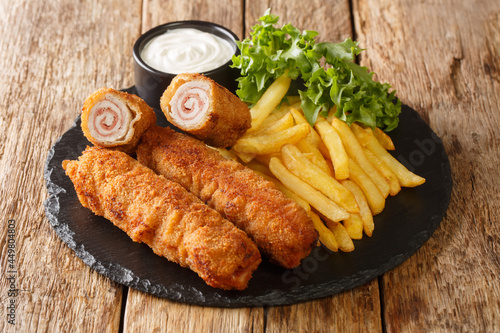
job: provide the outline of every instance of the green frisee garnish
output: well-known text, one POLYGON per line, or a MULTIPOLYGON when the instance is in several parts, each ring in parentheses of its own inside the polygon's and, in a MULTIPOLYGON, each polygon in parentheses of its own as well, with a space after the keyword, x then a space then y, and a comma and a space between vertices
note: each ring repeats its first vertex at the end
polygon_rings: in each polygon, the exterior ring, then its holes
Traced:
POLYGON ((303 85, 299 92, 305 117, 312 126, 315 122, 319 114, 326 116, 331 108, 336 106, 335 116, 349 124, 358 122, 372 128, 377 127, 389 132, 397 127, 401 110, 401 102, 395 99, 395 92, 388 83, 380 83, 373 80, 373 73, 354 62, 355 58, 362 50, 358 47, 358 43, 349 38, 340 43, 315 43, 315 37, 319 34, 314 31, 300 31, 289 23, 280 28, 275 27, 280 17, 270 14, 269 8, 259 20, 260 24, 253 26, 249 37, 238 43, 241 54, 232 58, 234 68, 239 68, 241 72, 236 93, 242 100, 250 104, 255 104, 274 80, 288 70, 288 76, 293 80, 303 81, 303 85))

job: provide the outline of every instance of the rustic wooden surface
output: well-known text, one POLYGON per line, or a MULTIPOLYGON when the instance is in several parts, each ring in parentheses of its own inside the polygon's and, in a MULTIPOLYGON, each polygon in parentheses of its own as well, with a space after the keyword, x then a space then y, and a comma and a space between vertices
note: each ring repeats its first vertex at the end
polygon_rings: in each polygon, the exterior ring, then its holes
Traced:
POLYGON ((364 0, 292 1, 220 1, 214 6, 209 0, 183 1, 134 0, 120 1, 14 1, 0 0, 0 68, 0 215, 3 220, 0 232, 0 296, 1 308, 0 331, 99 332, 211 332, 341 331, 346 332, 421 332, 448 331, 487 332, 500 331, 500 189, 500 146, 500 3, 496 1, 387 1, 364 0), (230 27, 240 38, 246 36, 258 17, 269 7, 284 23, 291 22, 299 28, 319 31, 321 40, 339 41, 353 35, 366 50, 358 59, 378 74, 378 78, 392 83, 403 102, 415 108, 442 139, 450 158, 454 182, 450 208, 436 233, 418 252, 402 265, 365 285, 332 297, 288 306, 238 309, 205 308, 176 303, 123 287, 90 270, 57 236, 45 217, 43 203, 47 196, 43 176, 43 169, 48 150, 79 114, 82 102, 89 93, 103 86, 122 88, 133 85, 132 46, 141 33, 156 25, 173 20, 194 19, 211 21, 230 27), (7 323, 8 289, 7 222, 10 218, 16 220, 16 326, 7 323))

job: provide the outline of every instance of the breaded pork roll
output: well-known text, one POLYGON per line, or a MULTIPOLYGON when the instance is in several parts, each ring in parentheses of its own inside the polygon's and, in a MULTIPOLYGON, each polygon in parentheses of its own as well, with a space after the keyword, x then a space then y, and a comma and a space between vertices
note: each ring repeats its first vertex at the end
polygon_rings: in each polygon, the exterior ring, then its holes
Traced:
POLYGON ((157 174, 123 152, 102 148, 92 147, 86 149, 77 161, 63 161, 63 167, 75 186, 76 192, 81 203, 98 215, 106 218, 129 235, 136 242, 142 242, 150 246, 155 253, 194 271, 209 285, 216 288, 241 290, 245 288, 251 276, 261 261, 260 253, 254 243, 240 230, 179 185, 157 174))
POLYGON ((244 134, 251 124, 251 117, 249 109, 246 104, 228 90, 211 79, 200 74, 189 73, 177 75, 161 97, 160 106, 168 121, 180 129, 191 134, 201 140, 212 146, 219 147, 230 147, 244 134))
POLYGON ((127 152, 132 152, 141 136, 147 128, 156 122, 156 116, 152 108, 138 96, 109 88, 103 88, 88 96, 84 103, 81 118, 82 121, 81 126, 84 133, 88 140, 97 146, 109 148, 115 148, 127 152))
POLYGON ((305 210, 278 190, 274 183, 266 180, 252 170, 234 161, 225 159, 218 151, 208 147, 201 141, 172 129, 153 126, 144 133, 137 148, 137 159, 144 164, 165 177, 180 184, 241 229, 245 231, 257 245, 263 254, 267 255, 272 261, 286 268, 292 268, 298 266, 303 258, 307 256, 316 242, 318 235, 312 222, 305 210))

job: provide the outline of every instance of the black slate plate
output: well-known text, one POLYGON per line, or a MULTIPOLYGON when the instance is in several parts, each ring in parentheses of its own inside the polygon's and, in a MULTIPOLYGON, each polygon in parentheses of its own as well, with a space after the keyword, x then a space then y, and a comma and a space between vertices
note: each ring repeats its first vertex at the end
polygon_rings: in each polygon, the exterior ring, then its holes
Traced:
MULTIPOLYGON (((46 216, 60 238, 89 266, 96 271, 123 285, 173 300, 197 305, 228 307, 283 305, 329 296, 363 284, 402 263, 420 248, 431 236, 444 216, 450 200, 452 181, 449 161, 441 141, 419 116, 417 112, 403 105, 399 128, 390 134, 397 148, 395 156, 412 171, 426 178, 426 183, 416 188, 405 188, 397 196, 388 198, 385 210, 375 217, 374 235, 355 242, 356 251, 349 253, 331 253, 323 247, 316 247, 299 267, 292 270, 286 270, 264 261, 255 273, 246 291, 223 291, 209 287, 194 273, 154 254, 147 245, 135 243, 123 232, 104 218, 96 216, 79 203, 73 185, 60 165, 64 159, 76 159, 89 143, 80 129, 80 119, 58 140, 49 152, 45 167, 45 176, 49 197, 45 203, 46 216)), ((161 111, 157 111, 159 126, 168 125, 161 111)), ((134 93, 133 87, 126 91, 134 93)))

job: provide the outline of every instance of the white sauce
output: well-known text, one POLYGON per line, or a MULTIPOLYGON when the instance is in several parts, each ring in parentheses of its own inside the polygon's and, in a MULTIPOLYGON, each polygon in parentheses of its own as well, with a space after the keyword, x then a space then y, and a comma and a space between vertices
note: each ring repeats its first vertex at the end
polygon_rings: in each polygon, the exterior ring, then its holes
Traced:
POLYGON ((141 52, 141 56, 145 63, 157 70, 167 73, 175 74, 186 73, 199 73, 206 72, 219 67, 229 61, 234 53, 235 49, 229 42, 215 35, 192 28, 181 28, 169 30, 163 34, 156 37, 149 41, 141 52))

